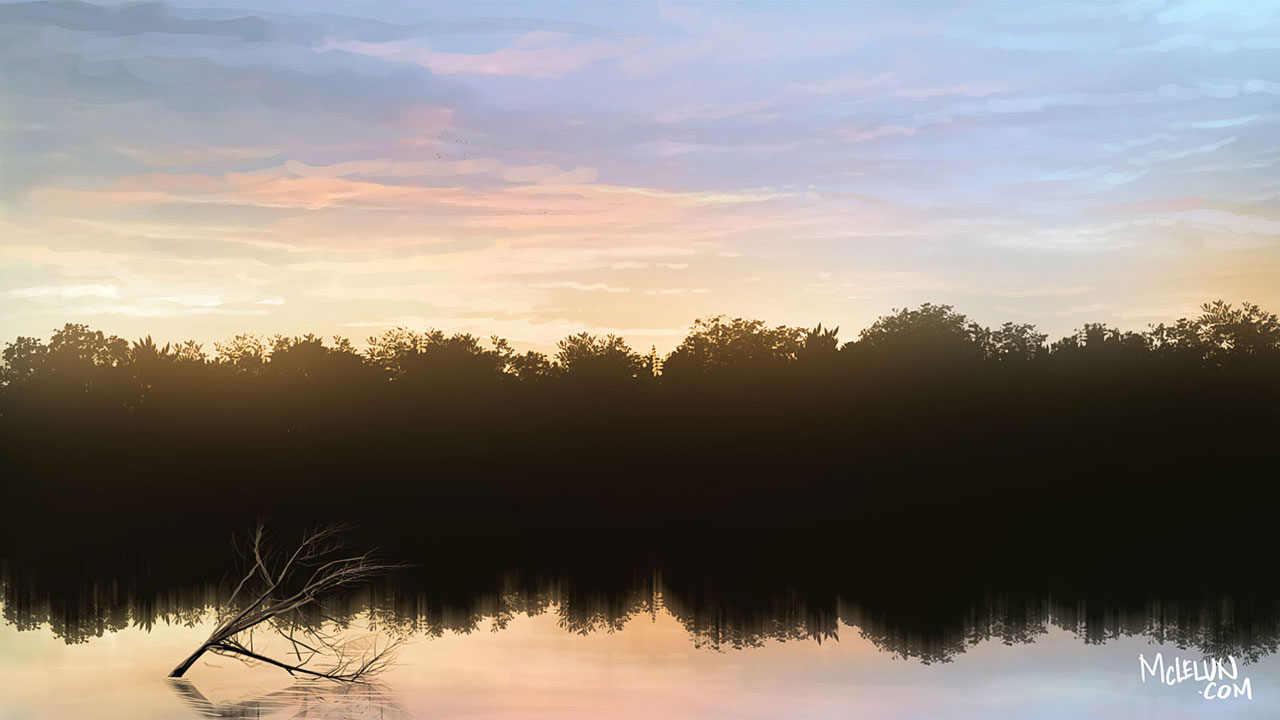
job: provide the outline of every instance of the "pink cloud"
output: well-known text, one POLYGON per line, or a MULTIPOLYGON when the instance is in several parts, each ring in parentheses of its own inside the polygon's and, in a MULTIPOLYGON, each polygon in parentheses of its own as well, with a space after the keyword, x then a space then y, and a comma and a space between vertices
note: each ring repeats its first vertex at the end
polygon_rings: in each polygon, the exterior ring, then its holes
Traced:
POLYGON ((424 41, 408 40, 381 42, 345 41, 322 46, 319 51, 339 50, 366 55, 394 62, 409 62, 425 67, 437 74, 470 74, 546 78, 561 78, 599 60, 620 57, 644 44, 639 40, 617 41, 597 39, 570 42, 570 36, 554 33, 532 33, 517 39, 515 46, 478 54, 445 52, 433 50, 424 41))
POLYGON ((837 134, 843 139, 852 142, 864 142, 894 135, 914 136, 918 129, 909 127, 896 125, 889 125, 863 129, 852 128, 843 130, 837 134))

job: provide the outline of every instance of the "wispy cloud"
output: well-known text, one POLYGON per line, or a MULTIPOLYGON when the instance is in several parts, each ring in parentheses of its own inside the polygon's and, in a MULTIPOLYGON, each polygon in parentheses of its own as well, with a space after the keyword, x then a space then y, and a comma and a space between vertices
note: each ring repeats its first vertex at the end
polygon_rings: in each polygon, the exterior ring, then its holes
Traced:
POLYGON ((41 286, 11 289, 8 294, 21 298, 56 298, 71 299, 87 297, 97 297, 114 298, 119 297, 119 286, 115 285, 89 285, 41 286))
POLYGON ((1024 290, 996 290, 991 293, 999 297, 1012 298, 1043 297, 1068 296, 1082 294, 1091 291, 1093 287, 1087 285, 1064 287, 1053 285, 1046 285, 1024 290))
POLYGON ((764 5, 530 5, 517 12, 471 4, 346 6, 318 12, 302 3, 216 14, 180 2, 129 13, 107 3, 6 4, 0 49, 6 139, 0 188, 0 330, 9 335, 44 332, 55 317, 89 317, 115 332, 212 338, 248 329, 376 327, 402 320, 546 345, 568 333, 607 328, 662 345, 678 337, 692 317, 727 311, 800 324, 816 318, 856 329, 890 307, 945 300, 990 322, 1014 306, 1056 333, 1092 310, 1114 321, 1209 294, 1279 305, 1277 81, 1263 68, 1276 43, 1276 9, 1268 3, 1180 3, 915 5, 826 3, 782 10, 764 5))
POLYGON ((402 40, 383 42, 365 42, 356 40, 338 41, 316 48, 322 52, 336 50, 370 56, 387 61, 412 63, 422 66, 439 75, 464 74, 540 78, 551 79, 561 78, 599 60, 621 57, 629 51, 644 46, 641 40, 616 41, 599 39, 583 39, 560 33, 533 33, 518 38, 513 46, 482 53, 447 52, 434 49, 425 40, 402 40))
POLYGON ((575 281, 560 281, 560 282, 535 283, 534 287, 541 289, 568 289, 586 292, 626 293, 631 291, 629 287, 612 286, 605 283, 583 283, 575 281))

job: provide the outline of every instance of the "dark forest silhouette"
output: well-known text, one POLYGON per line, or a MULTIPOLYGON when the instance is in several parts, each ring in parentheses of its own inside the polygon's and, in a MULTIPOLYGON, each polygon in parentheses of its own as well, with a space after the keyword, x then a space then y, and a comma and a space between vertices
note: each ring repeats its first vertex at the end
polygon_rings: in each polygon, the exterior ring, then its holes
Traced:
POLYGON ((762 637, 818 637, 835 629, 838 603, 882 646, 912 657, 943 659, 974 637, 1034 637, 1053 598, 1055 623, 1110 607, 1127 619, 1095 618, 1086 636, 1176 631, 1187 644, 1275 650, 1275 609, 1273 580, 1260 576, 1273 554, 1280 397, 1280 320, 1254 305, 1207 304, 1200 316, 1134 333, 1092 323, 1053 343, 1029 324, 984 328, 944 304, 894 311, 842 346, 835 329, 776 327, 746 319, 706 318, 665 358, 635 352, 619 337, 582 334, 562 340, 554 356, 515 352, 502 340, 397 329, 373 338, 363 353, 345 341, 240 335, 206 353, 195 343, 130 342, 69 324, 45 342, 23 337, 5 346, 0 411, 7 502, 0 504, 0 555, 4 560, 6 621, 21 625, 47 621, 70 639, 95 626, 188 618, 207 601, 185 596, 218 576, 228 535, 261 515, 308 524, 355 521, 402 562, 425 568, 384 602, 406 621, 442 624, 442 604, 475 619, 479 596, 521 567, 534 578, 573 578, 590 603, 576 605, 565 626, 606 628, 643 607, 633 572, 662 573, 664 602, 695 636, 712 645, 752 644, 762 637), (981 600, 993 591, 1030 599, 1005 614, 986 615, 981 600), (1227 601, 1252 609, 1220 626, 1197 618, 1227 601), (1186 618, 1150 613, 1176 605, 1186 618))
POLYGON ((815 515, 879 524, 887 511, 953 518, 960 507, 1006 519, 1035 505, 1040 515, 1065 509, 1053 500, 1074 492, 1086 499, 1105 489, 1110 502, 1088 510, 1093 517, 1179 510, 1206 487, 1233 488, 1232 505, 1253 506, 1272 499, 1280 378, 1280 319, 1254 305, 1205 304, 1202 315, 1136 334, 1093 323, 1051 344, 1030 324, 984 328, 944 304, 894 311, 840 346, 835 329, 771 327, 759 321, 719 317, 696 321, 687 337, 665 358, 641 355, 616 336, 575 335, 561 341, 554 357, 516 352, 502 339, 396 329, 371 338, 364 353, 342 339, 236 336, 207 355, 197 343, 132 342, 69 324, 46 342, 22 337, 4 347, 0 421, 13 507, 50 506, 66 514, 118 512, 120 524, 157 525, 191 513, 347 516, 432 510, 433 522, 543 524, 610 527, 641 525, 778 528, 811 525, 815 515))
POLYGON ((149 337, 131 342, 74 323, 54 332, 48 343, 24 336, 6 344, 0 374, 3 421, 11 432, 20 422, 65 422, 69 432, 96 420, 180 421, 194 431, 217 428, 223 412, 243 411, 238 421, 266 420, 263 431, 309 432, 333 423, 352 425, 364 422, 371 404, 380 408, 376 415, 408 431, 416 421, 431 421, 434 410, 466 413, 500 399, 505 402, 533 399, 547 403, 547 415, 560 403, 629 404, 655 396, 672 403, 741 399, 744 392, 762 401, 815 403, 817 398, 887 384, 904 388, 922 383, 963 386, 991 382, 1057 384, 1082 376, 1115 377, 1133 373, 1209 377, 1252 382, 1273 377, 1280 365, 1280 318, 1246 302, 1239 309, 1221 301, 1204 305, 1200 316, 1136 333, 1092 323, 1051 344, 1033 325, 1006 323, 995 329, 983 327, 947 305, 927 304, 883 317, 841 346, 835 329, 768 326, 761 321, 721 316, 695 321, 688 336, 665 358, 637 353, 620 336, 583 333, 560 340, 553 358, 537 352, 516 353, 507 340, 494 336, 486 343, 471 335, 397 328, 370 338, 363 353, 344 337, 327 344, 316 335, 265 338, 246 334, 216 344, 212 355, 195 341, 160 346, 149 337), (276 411, 266 418, 254 412, 269 407, 276 411))
POLYGON ((655 386, 693 394, 739 383, 761 389, 815 385, 830 389, 856 383, 917 380, 938 373, 955 382, 975 379, 983 370, 1124 372, 1141 365, 1143 370, 1208 369, 1243 377, 1280 368, 1280 318, 1248 302, 1238 308, 1219 300, 1202 306, 1202 315, 1135 334, 1094 322, 1051 344, 1032 324, 1006 323, 995 329, 984 327, 946 305, 928 304, 883 316, 851 342, 839 344, 837 328, 770 327, 761 321, 721 316, 695 321, 688 336, 665 358, 637 353, 619 336, 582 333, 562 339, 553 357, 536 352, 517 353, 507 340, 494 336, 487 343, 471 335, 396 328, 368 339, 368 348, 359 352, 348 339, 336 336, 328 346, 316 335, 264 338, 246 333, 216 344, 212 355, 194 340, 160 346, 149 337, 132 342, 77 324, 67 324, 46 342, 22 336, 4 346, 1 379, 6 420, 24 412, 55 414, 64 402, 81 403, 74 409, 156 414, 178 411, 200 416, 206 403, 226 392, 252 393, 273 400, 312 404, 310 409, 336 410, 383 386, 394 386, 394 395, 428 403, 479 402, 498 392, 516 393, 515 387, 558 383, 554 394, 568 401, 605 391, 621 393, 655 386))
MULTIPOLYGON (((527 568, 506 572, 476 566, 472 556, 466 569, 448 563, 403 573, 326 599, 324 612, 313 616, 346 627, 363 619, 392 641, 505 628, 518 616, 553 613, 564 632, 582 634, 618 632, 631 620, 644 621, 663 609, 685 627, 692 648, 727 651, 759 646, 770 641, 835 641, 852 633, 901 658, 926 663, 948 662, 981 642, 1031 643, 1054 627, 1074 633, 1084 643, 1099 644, 1123 637, 1141 637, 1218 657, 1232 655, 1248 664, 1280 649, 1280 606, 1271 577, 1211 579, 1170 575, 1158 580, 1143 572, 1126 575, 1092 574, 1059 578, 1054 582, 996 581, 1009 572, 973 557, 963 569, 972 577, 932 565, 894 571, 828 564, 818 567, 799 554, 786 569, 770 565, 745 567, 737 560, 673 565, 662 571, 629 563, 632 558, 612 557, 612 566, 559 566, 550 576, 527 568)), ((183 581, 181 571, 165 572, 163 549, 154 558, 159 566, 140 577, 123 573, 107 583, 55 587, 23 574, 4 583, 4 622, 24 631, 49 632, 71 645, 127 628, 194 624, 227 605, 236 585, 234 573, 223 583, 183 581)), ((206 574, 219 567, 215 562, 199 570, 206 574)))

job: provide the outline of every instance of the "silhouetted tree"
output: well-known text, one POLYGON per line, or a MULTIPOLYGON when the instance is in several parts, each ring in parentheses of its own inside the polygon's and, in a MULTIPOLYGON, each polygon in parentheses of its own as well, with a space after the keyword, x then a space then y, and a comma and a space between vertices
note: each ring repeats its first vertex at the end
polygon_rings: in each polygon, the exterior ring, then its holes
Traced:
POLYGON ((88 329, 87 325, 70 323, 53 333, 47 346, 37 339, 21 337, 6 346, 3 356, 5 366, 0 375, 12 390, 26 390, 30 402, 44 405, 44 410, 72 412, 70 403, 86 412, 93 406, 95 412, 111 407, 121 406, 137 396, 136 388, 131 386, 126 370, 129 359, 129 345, 124 339, 88 329))
POLYGON ((810 358, 820 358, 836 354, 839 350, 839 345, 837 337, 839 331, 839 327, 825 329, 820 324, 814 328, 806 331, 800 347, 799 354, 801 359, 810 358))
POLYGON ((695 320, 690 333, 664 361, 662 374, 671 381, 680 382, 715 376, 765 375, 778 372, 797 359, 803 346, 804 330, 785 326, 769 327, 763 321, 740 318, 728 319, 722 315, 695 320))
POLYGON ((44 375, 45 365, 48 348, 40 339, 20 336, 7 344, 3 352, 3 368, 0 368, 0 377, 6 387, 17 388, 26 386, 44 375))
POLYGON ((1140 334, 1122 330, 1099 323, 1088 323, 1071 335, 1063 338, 1052 345, 1051 352, 1055 366, 1104 369, 1110 371, 1124 369, 1146 358, 1150 347, 1147 338, 1140 334))
POLYGON ((252 334, 240 334, 225 342, 215 343, 216 359, 218 363, 233 369, 238 372, 249 374, 257 374, 264 368, 267 360, 268 350, 267 344, 264 339, 252 334))
POLYGON ((496 382, 500 378, 507 361, 498 352, 483 348, 478 339, 468 334, 456 334, 448 337, 442 337, 427 344, 425 348, 401 360, 405 378, 420 382, 444 381, 473 387, 496 382))
POLYGON ((394 379, 402 380, 422 386, 446 384, 473 388, 497 382, 506 368, 512 351, 505 340, 494 337, 495 349, 487 349, 481 345, 479 339, 469 334, 460 333, 449 336, 438 330, 417 332, 403 328, 396 328, 378 336, 369 338, 368 358, 376 365, 382 368, 394 379))
POLYGON ((1237 309, 1221 300, 1202 305, 1202 315, 1192 319, 1182 318, 1170 326, 1160 324, 1152 327, 1147 336, 1149 345, 1158 355, 1221 368, 1226 363, 1247 363, 1280 355, 1280 316, 1262 310, 1259 306, 1245 302, 1237 309))
POLYGON ((846 344, 842 350, 856 363, 874 368, 899 370, 952 368, 975 365, 989 355, 990 331, 958 312, 950 305, 935 305, 927 303, 916 309, 895 309, 893 314, 881 317, 860 333, 857 341, 846 344))
POLYGON ((48 360, 53 363, 55 372, 60 364, 67 367, 83 366, 102 367, 117 367, 126 362, 128 355, 128 345, 126 341, 116 336, 106 336, 100 331, 94 331, 81 324, 67 324, 63 329, 53 334, 48 347, 48 360))
POLYGON ((546 355, 533 351, 528 351, 522 354, 511 354, 506 361, 508 372, 523 383, 532 383, 543 382, 556 376, 557 369, 546 355))
POLYGON ((1036 331, 1035 325, 1006 322, 998 329, 992 331, 987 335, 988 357, 1000 363, 1018 364, 1041 359, 1048 355, 1047 335, 1036 331))
POLYGON ((151 335, 134 342, 129 351, 129 367, 138 386, 138 403, 150 404, 180 397, 187 402, 194 400, 194 394, 202 390, 200 385, 209 381, 204 375, 208 358, 201 345, 191 340, 178 344, 166 343, 162 348, 151 339, 151 335))
POLYGON ((612 334, 597 336, 584 332, 564 338, 557 344, 556 362, 564 371, 567 377, 580 382, 603 384, 627 383, 643 377, 645 372, 644 359, 630 348, 624 339, 612 334))
POLYGON ((352 379, 368 367, 347 338, 335 337, 333 347, 326 347, 319 337, 309 334, 305 336, 292 338, 277 336, 273 339, 267 369, 273 374, 324 381, 339 382, 352 379))
POLYGON ((444 335, 441 331, 417 332, 401 326, 387 330, 381 336, 372 336, 367 339, 368 347, 365 355, 372 363, 394 379, 401 377, 405 371, 405 361, 424 351, 432 344, 444 341, 444 335))

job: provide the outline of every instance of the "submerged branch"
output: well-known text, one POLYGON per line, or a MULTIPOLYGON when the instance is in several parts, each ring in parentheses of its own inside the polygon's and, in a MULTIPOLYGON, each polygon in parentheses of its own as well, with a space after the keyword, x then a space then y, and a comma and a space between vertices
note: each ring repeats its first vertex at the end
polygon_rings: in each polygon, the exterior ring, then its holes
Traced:
POLYGON ((321 597, 338 589, 355 585, 398 566, 377 561, 370 552, 334 557, 351 546, 342 537, 344 526, 328 526, 305 535, 295 549, 276 565, 283 553, 274 553, 265 544, 265 528, 260 522, 253 532, 242 556, 251 562, 219 615, 225 614, 202 645, 171 671, 169 677, 180 678, 206 652, 239 657, 246 660, 264 662, 292 673, 354 683, 388 668, 400 641, 391 639, 379 650, 376 640, 368 649, 357 651, 347 642, 338 640, 324 629, 323 613, 319 622, 305 612, 318 605, 321 597), (265 624, 290 644, 296 662, 288 662, 267 657, 253 649, 252 632, 265 624), (236 604, 245 590, 255 593, 237 612, 236 604), (320 669, 303 667, 318 657, 322 660, 320 669))

